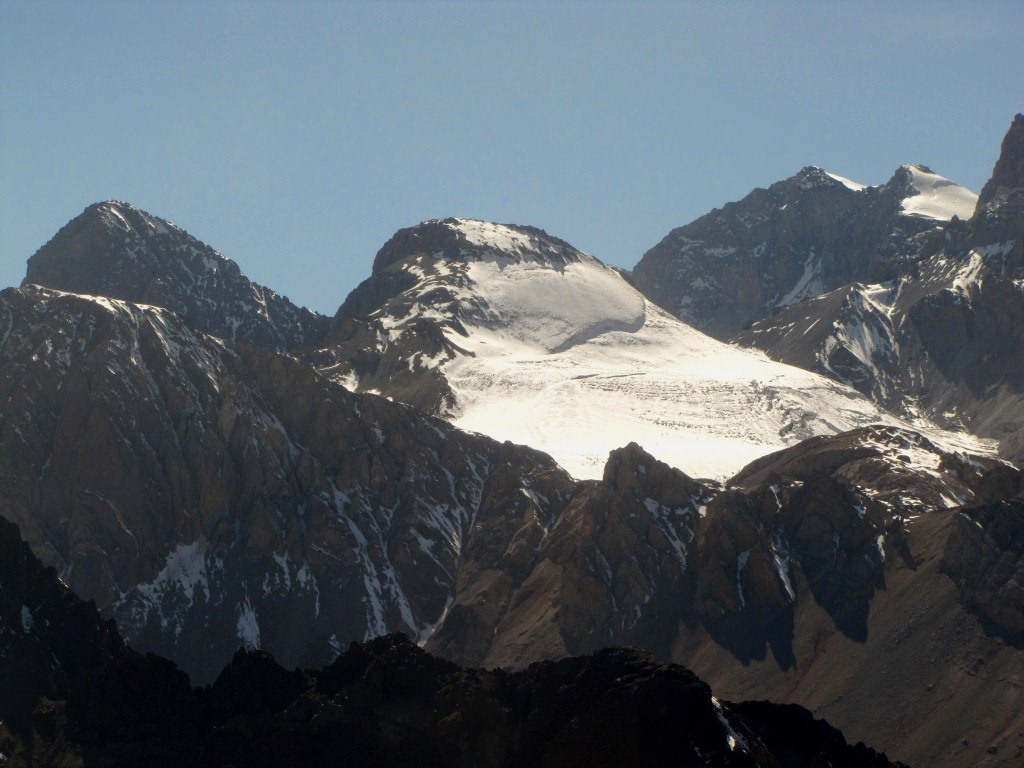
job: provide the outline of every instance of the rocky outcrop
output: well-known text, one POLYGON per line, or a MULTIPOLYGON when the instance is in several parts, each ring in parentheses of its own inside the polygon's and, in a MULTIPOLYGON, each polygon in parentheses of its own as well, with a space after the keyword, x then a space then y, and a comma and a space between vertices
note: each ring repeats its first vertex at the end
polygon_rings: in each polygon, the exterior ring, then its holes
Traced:
MULTIPOLYGON (((790 178, 762 189, 673 231, 642 257, 632 272, 633 282, 645 295, 686 322, 719 339, 728 340, 740 330, 782 308, 857 281, 871 283, 894 279, 918 259, 929 237, 941 229, 946 220, 906 210, 907 201, 921 194, 922 180, 947 182, 922 166, 902 166, 884 186, 864 188, 810 166, 790 178)), ((957 187, 971 203, 974 196, 957 187)))
MULTIPOLYGON (((659 464, 634 445, 612 454, 601 483, 583 483, 540 543, 519 584, 489 571, 467 572, 452 607, 427 646, 469 664, 522 666, 534 652, 557 657, 607 637, 638 644, 683 663, 698 665, 702 674, 729 686, 735 697, 746 685, 775 698, 822 707, 864 740, 878 733, 910 763, 956 766, 990 758, 994 765, 1011 766, 1024 745, 1019 738, 1021 690, 1007 682, 1024 669, 1024 657, 1009 636, 995 637, 982 604, 972 605, 940 566, 945 547, 955 540, 959 516, 1017 494, 1021 472, 1002 460, 945 452, 915 433, 886 426, 813 439, 754 462, 719 489, 700 485, 659 464), (877 710, 879 697, 899 703, 890 718, 877 710), (942 697, 929 697, 924 678, 931 679, 942 697)), ((1005 545, 988 542, 961 559, 995 564, 974 594, 995 586, 1013 592, 1005 545)))
POLYGON ((987 625, 1018 647, 1024 647, 1024 500, 1018 498, 966 509, 954 518, 953 529, 943 552, 942 568, 956 584, 963 603, 986 620, 987 625))
POLYGON ((835 628, 857 642, 865 642, 872 599, 884 585, 889 558, 910 559, 906 530, 910 520, 945 509, 986 503, 1015 495, 1021 475, 1015 467, 997 459, 964 456, 943 451, 916 433, 889 427, 875 427, 810 440, 752 463, 721 490, 701 484, 655 460, 635 444, 611 453, 603 481, 580 484, 562 513, 533 547, 523 550, 513 569, 474 566, 465 568, 453 604, 426 647, 467 664, 519 666, 532 659, 586 652, 609 642, 637 644, 663 655, 692 632, 705 632, 739 660, 764 659, 769 651, 784 670, 797 662, 792 645, 798 603, 810 600, 830 616, 835 628))
POLYGON ((1001 242, 1011 238, 1024 238, 1024 115, 1017 114, 1002 143, 1000 154, 991 176, 982 189, 972 223, 976 240, 982 245, 1001 242))
POLYGON ((316 343, 328 331, 329 319, 293 303, 268 288, 253 283, 239 271, 237 264, 169 222, 117 200, 91 205, 30 258, 24 286, 35 284, 63 291, 105 297, 166 308, 182 316, 193 329, 215 336, 279 351, 293 350, 316 343))
POLYGON ((729 481, 730 488, 710 501, 698 538, 699 572, 696 612, 712 638, 744 661, 764 659, 768 649, 782 670, 798 663, 792 644, 795 628, 795 610, 805 583, 813 601, 830 616, 836 629, 857 642, 866 642, 871 602, 877 590, 884 589, 887 557, 910 558, 905 521, 936 510, 1013 494, 1020 474, 1010 465, 990 459, 971 460, 941 451, 916 433, 881 427, 852 431, 833 438, 815 438, 755 462, 729 481))
POLYGON ((519 547, 514 561, 481 561, 465 564, 453 605, 425 647, 465 664, 520 667, 534 660, 588 652, 617 642, 642 646, 666 656, 674 637, 679 609, 692 601, 696 571, 693 566, 698 507, 709 495, 708 489, 680 472, 661 463, 634 444, 611 453, 603 482, 581 482, 563 512, 527 546, 519 547))

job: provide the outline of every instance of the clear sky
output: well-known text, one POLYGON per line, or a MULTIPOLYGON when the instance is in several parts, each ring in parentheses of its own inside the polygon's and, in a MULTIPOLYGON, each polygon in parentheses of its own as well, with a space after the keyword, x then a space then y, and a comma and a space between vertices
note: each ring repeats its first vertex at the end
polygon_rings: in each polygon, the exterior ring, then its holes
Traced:
POLYGON ((673 227, 813 164, 866 184, 884 183, 901 163, 916 162, 979 191, 996 159, 1001 138, 1024 102, 1024 2, 596 2, 188 2, 60 2, 0 0, 0 287, 20 284, 28 257, 89 203, 120 198, 176 223, 237 262, 245 273, 300 303, 330 314, 369 272, 374 253, 398 229, 432 217, 459 216, 539 226, 610 263, 629 268, 673 227))

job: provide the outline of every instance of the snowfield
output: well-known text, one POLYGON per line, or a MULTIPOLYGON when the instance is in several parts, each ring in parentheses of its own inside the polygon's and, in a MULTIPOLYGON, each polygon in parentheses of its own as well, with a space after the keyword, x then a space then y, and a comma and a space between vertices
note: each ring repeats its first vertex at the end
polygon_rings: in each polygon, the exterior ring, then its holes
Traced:
MULTIPOLYGON (((441 364, 458 403, 452 419, 458 427, 547 451, 576 478, 600 478, 609 452, 634 440, 660 459, 695 477, 726 479, 754 459, 810 437, 880 423, 911 427, 950 449, 989 453, 991 447, 972 437, 941 431, 927 424, 909 424, 892 417, 857 392, 816 374, 772 361, 762 354, 715 341, 652 305, 617 272, 578 250, 562 261, 540 255, 530 233, 497 225, 460 219, 454 224, 474 246, 454 287, 463 334, 449 325, 444 330, 450 341, 467 352, 441 364)), ((436 308, 413 304, 412 314, 434 315, 436 308)))
POLYGON ((973 215, 978 199, 978 195, 948 179, 933 173, 919 165, 902 165, 911 175, 910 186, 919 193, 906 197, 902 202, 902 211, 904 215, 948 221, 956 216, 962 220, 967 220, 973 215))

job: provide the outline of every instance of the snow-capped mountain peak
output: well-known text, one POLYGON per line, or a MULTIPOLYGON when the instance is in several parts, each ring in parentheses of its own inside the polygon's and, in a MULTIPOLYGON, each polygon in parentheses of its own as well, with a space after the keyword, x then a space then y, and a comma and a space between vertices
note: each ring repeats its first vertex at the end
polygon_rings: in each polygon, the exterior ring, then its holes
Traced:
POLYGON ((110 228, 123 232, 130 232, 142 229, 158 234, 167 234, 169 230, 182 231, 171 222, 151 216, 127 202, 116 200, 110 200, 97 204, 93 207, 101 218, 110 228))
POLYGON ((461 428, 545 450, 578 478, 599 478, 609 451, 634 440, 659 458, 693 476, 724 478, 759 456, 805 438, 870 424, 896 422, 858 393, 815 374, 771 362, 764 356, 718 342, 671 316, 644 298, 618 271, 540 231, 459 219, 428 222, 398 233, 380 253, 375 275, 356 291, 362 314, 348 320, 367 324, 351 344, 376 350, 377 366, 367 376, 351 369, 330 372, 347 385, 401 398, 431 390, 440 396, 433 408, 461 428))
POLYGON ((593 259, 588 255, 574 248, 560 239, 552 237, 542 230, 530 227, 492 223, 474 219, 459 218, 445 220, 440 223, 451 228, 467 243, 488 253, 514 256, 534 261, 541 260, 559 262, 567 260, 575 261, 593 259))
POLYGON ((933 172, 927 166, 916 164, 903 164, 897 174, 906 178, 905 182, 907 194, 901 201, 901 213, 907 216, 948 221, 955 216, 962 220, 967 220, 973 215, 978 199, 978 195, 966 188, 933 172))
POLYGON ((534 227, 495 223, 466 218, 448 218, 423 221, 415 226, 399 230, 380 250, 374 260, 373 274, 378 275, 397 262, 421 254, 426 254, 437 260, 453 262, 466 262, 489 256, 517 260, 529 260, 555 265, 592 258, 562 240, 534 227))
POLYGON ((782 183, 798 190, 805 190, 820 186, 831 187, 836 187, 837 183, 853 191, 858 192, 864 190, 868 186, 852 181, 845 177, 831 172, 818 166, 807 166, 782 183))

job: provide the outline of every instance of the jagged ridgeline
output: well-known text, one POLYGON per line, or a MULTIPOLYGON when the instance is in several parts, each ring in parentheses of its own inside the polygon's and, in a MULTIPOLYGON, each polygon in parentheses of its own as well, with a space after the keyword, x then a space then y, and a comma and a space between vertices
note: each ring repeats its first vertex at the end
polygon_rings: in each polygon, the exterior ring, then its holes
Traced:
POLYGON ((348 647, 331 664, 319 670, 287 671, 265 653, 238 651, 210 687, 195 690, 172 662, 126 648, 112 623, 103 621, 92 604, 83 603, 33 556, 14 525, 0 519, 0 712, 0 763, 5 765, 294 766, 515 766, 556 765, 735 766, 745 768, 817 765, 825 758, 833 765, 885 768, 894 764, 863 744, 848 746, 841 733, 798 706, 719 702, 705 683, 683 667, 664 664, 642 651, 617 649, 537 665, 518 673, 464 669, 424 652, 406 637, 395 634, 348 647))

